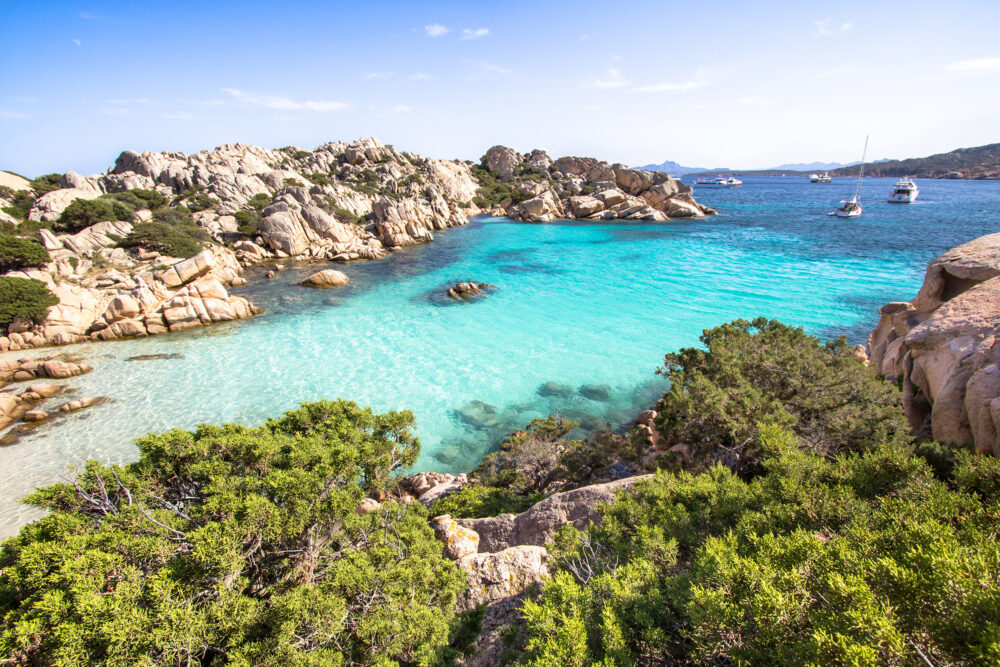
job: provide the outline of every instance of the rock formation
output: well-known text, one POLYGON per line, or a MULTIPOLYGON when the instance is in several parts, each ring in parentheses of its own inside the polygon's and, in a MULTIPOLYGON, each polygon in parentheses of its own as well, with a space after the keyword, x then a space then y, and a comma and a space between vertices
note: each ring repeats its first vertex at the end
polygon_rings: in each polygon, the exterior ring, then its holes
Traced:
POLYGON ((867 341, 870 361, 888 380, 902 382, 905 413, 915 432, 942 441, 955 443, 974 442, 978 451, 1000 456, 1000 348, 997 339, 1000 334, 1000 237, 999 233, 984 236, 945 252, 929 264, 922 288, 911 302, 891 302, 880 309, 881 320, 867 341))
POLYGON ((663 222, 669 218, 702 217, 715 211, 696 202, 691 195, 691 188, 661 172, 652 172, 597 160, 593 158, 565 157, 553 160, 543 151, 535 150, 525 156, 505 146, 493 146, 481 159, 482 167, 517 194, 504 201, 495 202, 495 212, 523 221, 545 222, 561 218, 597 220, 627 219, 663 222))

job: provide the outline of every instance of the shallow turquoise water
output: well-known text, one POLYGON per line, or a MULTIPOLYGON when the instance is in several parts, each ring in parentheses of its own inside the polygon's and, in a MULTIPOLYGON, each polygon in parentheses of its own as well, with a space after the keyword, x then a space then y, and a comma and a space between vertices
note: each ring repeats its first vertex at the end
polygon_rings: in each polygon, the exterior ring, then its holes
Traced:
MULTIPOLYGON (((845 181, 813 186, 798 179, 748 179, 741 189, 698 193, 699 200, 720 209, 723 215, 699 221, 662 224, 604 224, 568 222, 534 225, 489 218, 438 234, 435 243, 402 251, 382 261, 344 266, 353 283, 342 289, 315 291, 293 284, 317 265, 297 266, 241 291, 268 310, 260 318, 181 334, 72 348, 96 367, 93 373, 71 380, 82 395, 108 395, 110 402, 58 421, 0 451, 0 534, 8 534, 33 515, 14 500, 91 456, 103 461, 129 461, 136 455, 132 440, 143 433, 210 422, 256 423, 309 399, 345 397, 381 410, 410 409, 415 413, 423 449, 418 469, 467 470, 505 434, 535 418, 559 411, 592 426, 624 423, 653 402, 664 386, 654 373, 665 352, 696 343, 702 329, 739 317, 772 316, 825 337, 844 334, 861 344, 877 319, 876 308, 888 300, 912 298, 919 286, 926 262, 945 248, 1000 229, 994 211, 1000 203, 1000 183, 923 182, 921 200, 907 207, 867 200, 864 217, 846 222, 824 215, 854 187, 845 181), (446 283, 466 279, 489 282, 499 289, 476 303, 453 305, 436 297, 446 283), (590 382, 611 387, 611 401, 594 401, 577 394, 559 398, 538 396, 537 388, 550 380, 576 388, 590 382), (497 410, 489 428, 474 428, 454 413, 469 401, 483 401, 497 410), (181 358, 128 362, 130 355, 176 353, 181 358)), ((883 178, 866 183, 866 192, 887 193, 892 181, 883 178)))

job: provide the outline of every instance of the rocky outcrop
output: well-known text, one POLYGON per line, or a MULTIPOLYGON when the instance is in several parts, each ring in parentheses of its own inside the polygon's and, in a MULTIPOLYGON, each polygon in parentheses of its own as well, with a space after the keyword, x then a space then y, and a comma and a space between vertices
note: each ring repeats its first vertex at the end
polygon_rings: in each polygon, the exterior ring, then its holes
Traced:
POLYGON ((671 218, 702 217, 716 212, 699 204, 691 196, 691 189, 664 173, 631 168, 621 164, 611 164, 591 158, 563 157, 553 161, 544 151, 535 150, 525 156, 505 146, 494 146, 481 158, 481 165, 499 179, 519 191, 524 200, 516 204, 512 201, 502 202, 498 213, 526 222, 545 222, 561 218, 596 220, 611 220, 615 219, 662 222, 671 218))
POLYGON ((880 308, 881 320, 867 341, 870 363, 889 380, 902 382, 904 408, 914 432, 942 441, 956 443, 973 441, 978 451, 1000 456, 1000 347, 997 343, 1000 335, 1000 234, 990 234, 949 250, 930 263, 918 295, 911 302, 894 302, 880 308))
POLYGON ((476 532, 480 538, 479 552, 498 552, 513 546, 524 545, 542 546, 551 540, 560 527, 569 523, 580 529, 600 520, 599 505, 613 500, 616 492, 629 488, 638 482, 651 477, 647 475, 626 478, 602 484, 588 486, 556 494, 536 504, 531 508, 518 515, 504 514, 494 517, 478 519, 458 519, 461 525, 476 532))
POLYGON ((496 289, 495 286, 485 283, 479 283, 471 281, 462 281, 452 285, 447 288, 447 295, 451 298, 460 301, 484 295, 487 291, 496 289))

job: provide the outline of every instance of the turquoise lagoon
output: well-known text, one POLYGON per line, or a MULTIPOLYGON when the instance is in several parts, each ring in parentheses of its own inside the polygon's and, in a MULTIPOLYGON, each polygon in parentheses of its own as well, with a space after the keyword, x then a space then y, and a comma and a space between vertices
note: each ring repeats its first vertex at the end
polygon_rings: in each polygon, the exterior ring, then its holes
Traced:
POLYGON ((353 281, 345 289, 313 290, 294 284, 318 265, 295 266, 241 290, 267 311, 257 319, 155 338, 71 347, 64 351, 85 358, 96 370, 70 382, 84 396, 109 396, 109 402, 53 422, 0 451, 0 535, 9 535, 37 513, 15 502, 35 486, 55 481, 88 458, 123 463, 136 458, 133 439, 147 432, 229 421, 254 424, 312 399, 344 397, 380 411, 412 409, 423 448, 417 469, 461 472, 474 466, 504 435, 535 418, 558 412, 583 422, 586 427, 618 426, 652 403, 665 386, 654 373, 665 352, 696 344, 701 330, 735 318, 774 317, 823 337, 846 335, 852 343, 863 343, 883 302, 913 297, 921 282, 926 262, 950 246, 999 230, 1000 183, 921 181, 922 197, 910 206, 883 203, 893 181, 873 178, 865 184, 865 216, 843 221, 825 214, 854 188, 846 178, 821 186, 796 178, 747 179, 741 189, 697 193, 699 199, 722 213, 709 219, 661 224, 560 222, 534 225, 489 218, 437 234, 434 244, 405 249, 382 261, 339 266, 353 281), (446 283, 468 279, 492 283, 498 290, 475 303, 453 304, 439 295, 446 283), (608 385, 612 400, 592 401, 577 393, 552 398, 538 395, 539 386, 551 380, 575 389, 585 384, 608 385), (468 424, 456 411, 476 400, 495 410, 487 424, 468 424), (175 354, 174 358, 128 361, 129 356, 175 354))

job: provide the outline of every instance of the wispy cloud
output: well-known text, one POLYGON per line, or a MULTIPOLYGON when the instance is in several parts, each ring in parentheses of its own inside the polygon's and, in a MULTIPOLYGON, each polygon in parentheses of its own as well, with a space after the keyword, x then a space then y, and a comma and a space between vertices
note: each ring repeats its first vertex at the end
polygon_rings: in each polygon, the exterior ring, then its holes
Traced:
POLYGON ((638 86, 632 89, 635 92, 649 93, 666 92, 683 92, 706 86, 706 81, 691 80, 682 82, 649 84, 638 86))
POLYGON ((510 74, 512 70, 491 62, 479 60, 464 60, 464 62, 474 65, 486 71, 498 74, 510 74))
POLYGON ((78 17, 85 20, 92 20, 94 21, 102 19, 100 16, 90 13, 86 12, 78 12, 78 17))
POLYGON ((31 114, 20 112, 5 110, 0 110, 0 119, 15 120, 24 120, 32 118, 31 114))
POLYGON ((989 57, 985 58, 972 59, 954 62, 947 65, 944 69, 954 72, 978 72, 995 70, 1000 69, 1000 57, 989 57))
POLYGON ((425 25, 424 30, 427 36, 432 37, 439 37, 444 35, 450 31, 450 29, 438 23, 425 25))
POLYGON ((166 119, 177 120, 190 120, 195 119, 193 115, 187 112, 179 112, 177 113, 163 113, 162 117, 166 119))
POLYGON ((853 22, 843 22, 838 25, 829 19, 821 19, 813 22, 817 27, 818 32, 817 34, 821 36, 829 36, 841 32, 847 31, 853 28, 853 22))
POLYGON ((33 104, 38 102, 38 98, 29 96, 5 96, 5 99, 13 103, 20 104, 33 104))
POLYGON ((464 40, 477 39, 485 36, 489 34, 489 28, 479 28, 475 29, 467 28, 462 30, 462 34, 460 39, 464 40))
POLYGON ((100 112, 105 115, 120 117, 126 117, 131 116, 131 111, 128 107, 120 106, 103 107, 100 112))
POLYGON ((630 81, 624 77, 618 69, 608 68, 606 71, 606 76, 585 82, 579 85, 579 88, 606 90, 622 88, 630 85, 630 81))
POLYGON ((78 47, 82 46, 82 42, 78 39, 74 38, 73 40, 72 38, 72 42, 78 47))
POLYGON ((364 79, 386 79, 392 77, 396 72, 370 72, 365 75, 364 79))
POLYGON ((405 104, 401 104, 395 106, 390 109, 390 113, 397 114, 404 114, 408 113, 412 111, 411 107, 405 104))
POLYGON ((221 90, 243 103, 267 108, 283 110, 304 110, 322 112, 340 111, 347 108, 347 104, 341 101, 319 100, 310 100, 300 101, 285 97, 270 95, 261 95, 250 94, 236 88, 222 88, 221 90))
POLYGON ((431 75, 422 72, 418 72, 407 76, 408 80, 415 80, 413 81, 422 80, 429 80, 435 78, 431 75))
POLYGON ((121 106, 132 104, 148 105, 152 103, 151 99, 144 97, 139 98, 132 98, 128 99, 124 98, 114 98, 105 100, 105 103, 110 105, 121 106))

